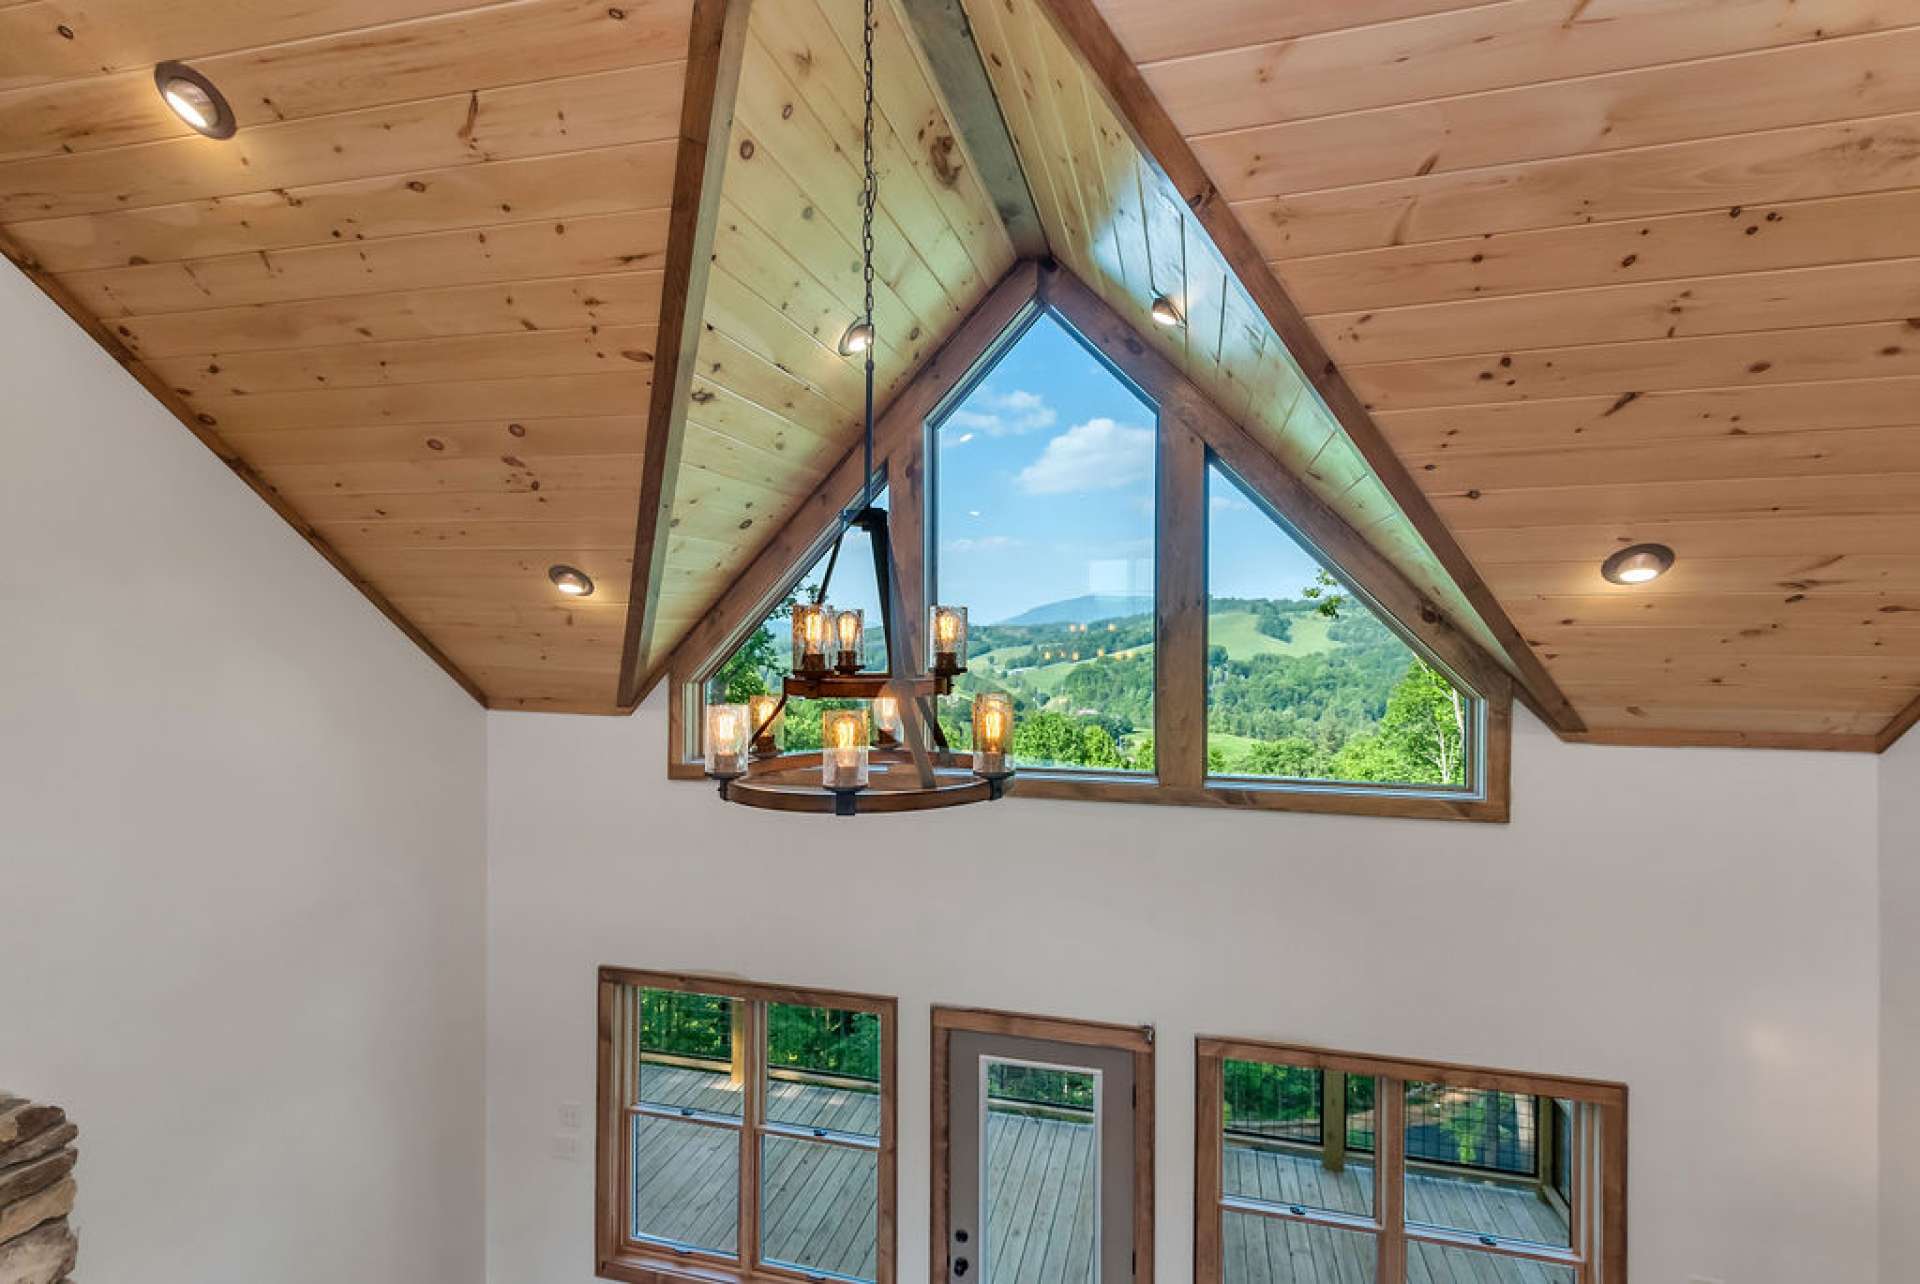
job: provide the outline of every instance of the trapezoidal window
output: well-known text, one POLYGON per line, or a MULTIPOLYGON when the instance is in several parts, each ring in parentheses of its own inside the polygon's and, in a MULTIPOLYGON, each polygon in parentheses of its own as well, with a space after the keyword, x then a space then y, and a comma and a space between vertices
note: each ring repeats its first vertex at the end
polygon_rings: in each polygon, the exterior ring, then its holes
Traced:
MULTIPOLYGON (((783 681, 792 672, 792 647, 789 623, 794 605, 821 600, 835 612, 861 610, 864 619, 863 662, 875 670, 887 668, 878 585, 871 538, 860 527, 851 527, 840 542, 837 560, 830 545, 793 579, 771 610, 704 682, 705 702, 745 704, 754 696, 781 694, 783 681)), ((863 705, 863 701, 789 698, 774 728, 776 742, 785 752, 818 749, 822 742, 822 715, 827 709, 863 705)), ((882 487, 874 501, 875 507, 887 508, 888 491, 882 487)))
POLYGON ((1421 653, 1248 488, 1215 460, 1208 474, 1207 760, 1210 777, 1474 793, 1481 787, 1482 702, 1421 653))
POLYGON ((967 709, 972 693, 987 690, 1009 693, 1015 706, 1014 758, 1020 767, 1149 773, 1153 772, 1157 411, 1054 315, 1041 310, 1004 344, 979 378, 930 422, 932 600, 968 606, 970 618, 967 670, 940 707, 942 725, 955 748, 968 746, 967 709))

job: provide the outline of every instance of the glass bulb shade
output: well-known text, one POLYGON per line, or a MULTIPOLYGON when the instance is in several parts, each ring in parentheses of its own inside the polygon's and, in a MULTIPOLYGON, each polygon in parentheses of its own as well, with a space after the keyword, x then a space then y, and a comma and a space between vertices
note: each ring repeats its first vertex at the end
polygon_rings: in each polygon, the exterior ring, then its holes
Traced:
POLYGON ((1648 583, 1666 573, 1674 565, 1675 555, 1669 547, 1656 544, 1641 544, 1621 550, 1606 559, 1602 566, 1602 576, 1610 582, 1630 586, 1648 583))
POLYGON ((1010 696, 1001 692, 982 692, 975 695, 972 707, 973 769, 976 774, 984 776, 1005 775, 1010 769, 1010 755, 1014 725, 1013 706, 1010 696))
POLYGON ((548 574, 551 583, 561 592, 570 596, 582 597, 591 595, 594 590, 594 583, 587 574, 573 567, 562 564, 550 566, 548 574))
POLYGON ((829 637, 831 630, 832 609, 825 605, 803 604, 794 605, 791 615, 792 635, 792 670, 797 673, 822 673, 828 666, 829 637))
POLYGON ((716 778, 736 778, 746 772, 753 724, 749 707, 744 704, 721 704, 710 706, 707 711, 705 745, 705 771, 716 778))
POLYGON ((753 748, 756 752, 776 749, 784 720, 784 710, 778 697, 769 693, 750 697, 747 704, 753 748))
POLYGON ((875 344, 875 331, 871 321, 859 320, 850 325, 841 338, 838 348, 841 354, 847 356, 861 355, 869 351, 875 344))
POLYGON ((822 714, 822 781, 824 788, 840 790, 864 788, 868 783, 869 761, 867 718, 863 709, 831 709, 822 714))
POLYGON ((834 619, 835 642, 837 646, 836 667, 845 670, 856 670, 864 665, 864 611, 857 609, 846 609, 835 612, 834 619))
POLYGON ((899 702, 896 697, 889 695, 882 695, 875 698, 872 703, 875 733, 894 739, 898 739, 903 729, 901 724, 899 702))
POLYGON ((930 609, 929 626, 929 637, 933 655, 933 667, 936 674, 953 674, 965 671, 968 636, 967 607, 936 605, 930 609))
POLYGON ((1172 300, 1162 293, 1155 296, 1150 305, 1150 316, 1156 324, 1167 327, 1174 327, 1183 324, 1182 314, 1172 300))

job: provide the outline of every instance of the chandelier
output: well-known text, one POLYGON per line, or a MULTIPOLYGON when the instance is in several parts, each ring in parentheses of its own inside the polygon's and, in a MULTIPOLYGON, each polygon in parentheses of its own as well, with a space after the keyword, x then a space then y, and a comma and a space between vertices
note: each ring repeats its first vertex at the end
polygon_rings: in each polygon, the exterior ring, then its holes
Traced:
POLYGON ((1009 695, 981 692, 972 697, 970 752, 952 750, 937 716, 936 702, 966 670, 968 625, 964 606, 932 605, 927 616, 930 664, 915 662, 901 628, 904 610, 894 570, 887 511, 875 505, 874 218, 878 183, 874 160, 874 0, 865 0, 864 55, 865 99, 862 211, 863 315, 849 326, 838 346, 843 356, 864 355, 865 384, 863 482, 859 496, 841 515, 826 570, 810 601, 791 610, 791 669, 778 696, 757 694, 744 704, 712 704, 705 713, 705 769, 726 801, 775 810, 849 815, 931 809, 999 799, 1012 775, 1013 708, 1009 695), (835 610, 826 599, 846 534, 857 527, 868 536, 872 550, 887 668, 865 669, 865 615, 858 609, 835 610), (822 714, 820 751, 783 753, 777 743, 790 698, 833 702, 822 714))

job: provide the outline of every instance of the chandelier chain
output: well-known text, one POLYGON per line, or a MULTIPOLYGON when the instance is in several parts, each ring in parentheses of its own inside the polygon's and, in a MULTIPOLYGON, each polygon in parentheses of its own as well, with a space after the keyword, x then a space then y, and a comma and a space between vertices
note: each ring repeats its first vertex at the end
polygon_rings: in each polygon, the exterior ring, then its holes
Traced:
POLYGON ((863 318, 871 335, 865 354, 865 419, 861 502, 863 507, 872 502, 874 438, 874 367, 877 332, 874 322, 874 219, 877 196, 877 176, 874 157, 875 77, 874 49, 875 37, 874 0, 864 0, 864 77, 862 240, 864 302, 863 318))

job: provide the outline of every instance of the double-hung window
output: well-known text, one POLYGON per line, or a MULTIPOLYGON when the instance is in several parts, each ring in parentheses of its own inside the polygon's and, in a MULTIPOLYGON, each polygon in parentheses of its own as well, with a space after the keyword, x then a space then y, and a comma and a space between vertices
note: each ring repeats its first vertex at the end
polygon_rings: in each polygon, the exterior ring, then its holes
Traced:
POLYGON ((1625 1278, 1625 1088, 1619 1085, 1239 1041, 1204 1039, 1198 1045, 1196 1284, 1249 1284, 1287 1278, 1298 1284, 1398 1284, 1444 1280, 1456 1284, 1601 1284, 1625 1278))
POLYGON ((664 1278, 834 1280, 892 1284, 894 1262, 895 1000, 704 978, 603 969, 600 977, 599 1208, 596 1257, 603 1277, 649 1281, 664 1278))

